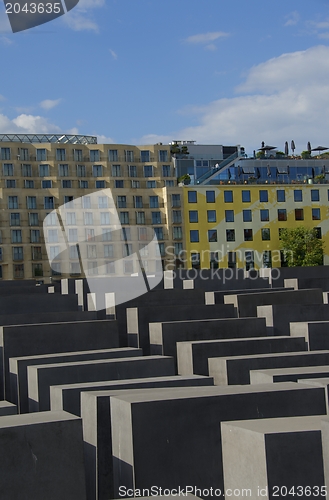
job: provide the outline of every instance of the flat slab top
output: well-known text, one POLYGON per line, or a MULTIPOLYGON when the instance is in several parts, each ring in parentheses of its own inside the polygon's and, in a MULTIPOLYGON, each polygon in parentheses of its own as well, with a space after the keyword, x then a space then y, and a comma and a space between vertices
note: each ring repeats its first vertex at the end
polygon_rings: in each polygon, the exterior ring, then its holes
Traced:
POLYGON ((133 357, 102 359, 82 361, 68 362, 62 363, 46 364, 34 365, 28 366, 28 370, 36 370, 43 369, 48 370, 54 368, 62 368, 70 366, 92 365, 103 364, 108 364, 129 363, 140 362, 148 360, 155 360, 159 361, 161 359, 172 359, 172 356, 165 356, 155 355, 153 356, 145 356, 133 357))
POLYGON ((224 422, 220 425, 243 429, 262 434, 272 434, 309 431, 321 430, 321 422, 325 421, 329 423, 329 419, 325 416, 307 416, 303 417, 274 418, 266 419, 262 419, 228 422, 224 422))
MULTIPOLYGON (((18 361, 25 361, 34 360, 40 358, 55 358, 65 356, 85 355, 88 354, 107 353, 111 352, 115 353, 132 352, 142 352, 142 349, 138 348, 128 347, 122 348, 114 348, 94 350, 76 351, 63 352, 59 352, 48 354, 47 353, 43 354, 39 354, 28 356, 14 357, 9 359, 15 362, 18 361)), ((117 359, 122 359, 120 358, 114 358, 117 359)))
POLYGON ((244 338, 222 339, 207 340, 187 341, 182 341, 178 344, 197 344, 195 345, 202 344, 215 344, 236 343, 247 343, 250 341, 261 341, 268 340, 289 339, 287 338, 293 339, 297 339, 299 338, 305 340, 304 336, 297 337, 293 337, 289 336, 272 336, 252 337, 244 338))
POLYGON ((82 420, 74 415, 64 411, 47 411, 45 412, 39 412, 26 414, 5 416, 0 417, 0 429, 24 426, 30 425, 51 423, 61 421, 82 420))
POLYGON ((304 385, 314 386, 321 387, 325 387, 329 385, 329 377, 325 377, 323 378, 318 378, 304 379, 298 380, 298 383, 304 385))
POLYGON ((209 398, 218 396, 222 396, 276 392, 291 391, 300 390, 301 388, 314 389, 314 386, 301 385, 293 382, 283 382, 285 383, 269 384, 239 385, 221 386, 187 387, 139 389, 135 389, 132 393, 117 398, 128 403, 133 403, 157 401, 179 400, 188 399, 209 398))
MULTIPOLYGON (((309 324, 329 324, 329 320, 320 320, 318 321, 303 321, 299 322, 295 321, 296 322, 290 322, 290 324, 296 325, 300 324, 304 325, 309 324)), ((324 304, 327 306, 329 306, 329 304, 324 304)))
MULTIPOLYGON (((149 323, 150 325, 155 324, 169 324, 190 323, 198 323, 219 322, 244 322, 249 321, 249 322, 253 321, 253 322, 257 321, 260 322, 264 320, 265 322, 265 318, 259 317, 261 318, 255 317, 247 317, 245 318, 218 318, 208 319, 187 320, 165 321, 155 322, 151 322, 149 323)), ((229 306, 232 304, 227 304, 225 305, 229 306)))
MULTIPOLYGON (((297 294, 314 292, 318 292, 323 293, 322 289, 318 288, 312 288, 308 289, 291 290, 284 289, 266 293, 265 297, 266 296, 284 294, 297 294)), ((249 297, 252 295, 258 297, 264 296, 263 293, 255 293, 251 294, 245 293, 238 293, 240 294, 235 294, 239 297, 249 297)))
MULTIPOLYGON (((304 356, 310 356, 315 354, 317 355, 321 354, 325 355, 325 354, 329 355, 329 350, 321 350, 317 351, 305 351, 287 352, 279 353, 259 354, 251 355, 233 356, 229 356, 217 357, 209 358, 209 364, 217 361, 226 360, 239 360, 250 359, 250 360, 254 359, 273 358, 289 357, 304 356)), ((329 369, 329 364, 328 367, 329 369)))
POLYGON ((179 375, 171 375, 173 376, 152 377, 146 378, 113 380, 107 381, 93 382, 89 382, 69 384, 58 385, 52 386, 52 390, 78 389, 81 388, 86 389, 94 387, 95 385, 100 386, 123 386, 128 384, 130 385, 142 383, 155 382, 165 382, 175 380, 187 380, 204 379, 213 378, 208 376, 198 375, 183 376, 179 375))
POLYGON ((255 370, 251 370, 251 372, 256 373, 263 373, 267 375, 273 376, 278 375, 290 375, 290 374, 294 375, 312 373, 329 373, 329 365, 325 366, 317 366, 297 367, 281 368, 267 369, 255 370))
POLYGON ((12 403, 5 400, 1 401, 0 402, 0 408, 7 408, 16 407, 16 405, 12 403))
MULTIPOLYGON (((3 329, 21 327, 41 327, 39 328, 44 327, 48 325, 61 325, 61 326, 69 324, 76 325, 84 324, 97 323, 97 325, 100 323, 116 323, 116 320, 110 319, 101 320, 95 319, 91 319, 93 320, 83 320, 58 322, 42 323, 33 323, 13 325, 4 325, 0 326, 1 329, 3 329)), ((80 312, 78 311, 73 311, 76 312, 80 312)))

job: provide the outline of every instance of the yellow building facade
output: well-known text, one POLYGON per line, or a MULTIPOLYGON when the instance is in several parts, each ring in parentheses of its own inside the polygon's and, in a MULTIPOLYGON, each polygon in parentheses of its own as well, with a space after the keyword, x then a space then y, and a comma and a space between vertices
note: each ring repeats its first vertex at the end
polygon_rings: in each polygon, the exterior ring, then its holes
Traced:
POLYGON ((186 251, 181 257, 188 268, 234 267, 243 268, 280 267, 283 263, 280 248, 280 230, 284 228, 294 228, 300 226, 317 229, 318 235, 324 242, 324 264, 329 264, 329 184, 246 184, 236 185, 228 183, 222 186, 183 186, 186 251))

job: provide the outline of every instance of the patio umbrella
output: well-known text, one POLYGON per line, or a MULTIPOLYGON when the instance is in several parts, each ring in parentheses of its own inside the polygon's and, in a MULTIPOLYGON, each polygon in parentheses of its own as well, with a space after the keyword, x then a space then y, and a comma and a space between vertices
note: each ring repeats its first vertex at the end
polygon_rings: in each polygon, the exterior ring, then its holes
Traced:
POLYGON ((285 155, 288 156, 289 154, 289 148, 287 140, 285 143, 285 155))
POLYGON ((310 142, 308 142, 307 145, 307 150, 310 154, 311 152, 312 151, 310 142))
POLYGON ((293 155, 295 150, 296 149, 295 144, 293 139, 291 142, 291 150, 293 151, 293 155))
POLYGON ((262 147, 257 150, 259 151, 270 151, 274 149, 276 149, 276 147, 272 146, 265 145, 263 146, 262 147))
POLYGON ((317 147, 312 149, 312 151, 319 151, 317 152, 328 150, 329 148, 327 147, 319 146, 317 147))

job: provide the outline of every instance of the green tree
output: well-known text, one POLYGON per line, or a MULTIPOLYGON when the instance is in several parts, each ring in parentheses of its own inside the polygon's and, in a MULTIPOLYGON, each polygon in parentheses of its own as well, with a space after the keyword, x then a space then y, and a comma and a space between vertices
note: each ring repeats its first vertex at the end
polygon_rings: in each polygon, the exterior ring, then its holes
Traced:
POLYGON ((309 151, 305 150, 306 151, 302 151, 301 154, 302 159, 310 159, 311 157, 311 153, 309 151))
POLYGON ((301 226, 293 229, 281 229, 281 249, 283 250, 288 267, 303 266, 314 266, 323 265, 324 246, 323 241, 318 238, 318 234, 315 228, 312 229, 301 226))

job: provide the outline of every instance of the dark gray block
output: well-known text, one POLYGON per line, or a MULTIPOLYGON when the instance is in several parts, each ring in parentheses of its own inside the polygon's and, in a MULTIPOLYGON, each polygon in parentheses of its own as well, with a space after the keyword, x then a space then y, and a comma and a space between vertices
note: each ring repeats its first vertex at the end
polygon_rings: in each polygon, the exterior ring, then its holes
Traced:
POLYGON ((34 365, 61 363, 79 361, 85 361, 89 360, 131 357, 142 356, 142 350, 133 348, 116 348, 114 349, 108 349, 87 351, 83 351, 66 353, 19 357, 20 358, 10 358, 9 362, 10 378, 10 399, 13 403, 18 405, 19 413, 29 413, 28 392, 27 367, 34 365))
POLYGON ((176 360, 176 342, 187 341, 242 338, 266 336, 266 326, 264 318, 249 318, 247 319, 226 319, 210 320, 150 323, 150 341, 152 354, 160 354, 174 356, 176 360))
POLYGON ((6 315, 4 314, 0 315, 0 326, 11 325, 21 325, 28 324, 47 323, 60 322, 62 323, 76 321, 86 321, 97 320, 98 312, 80 311, 69 311, 67 312, 61 312, 60 315, 58 313, 46 312, 33 312, 24 314, 6 315))
POLYGON ((56 294, 34 294, 30 295, 27 293, 25 294, 15 295, 14 300, 12 295, 4 295, 0 296, 0 315, 4 315, 13 314, 13 322, 16 323, 15 318, 15 314, 28 314, 39 311, 46 312, 58 312, 79 311, 77 295, 63 296, 56 294))
POLYGON ((212 357, 249 355, 271 353, 302 351, 306 351, 307 347, 304 337, 296 338, 286 337, 267 337, 265 338, 257 338, 225 340, 218 340, 183 342, 177 342, 177 357, 178 373, 182 375, 194 374, 205 375, 209 375, 208 366, 208 358, 212 357))
POLYGON ((86 493, 83 455, 82 425, 80 419, 64 412, 48 412, 29 415, 19 415, 0 417, 0 445, 1 449, 0 460, 0 484, 1 500, 25 499, 42 500, 56 500, 61 499, 86 500, 86 493))
POLYGON ((131 387, 147 386, 150 382, 156 386, 172 386, 186 386, 204 386, 213 385, 213 379, 210 377, 198 376, 180 377, 176 376, 147 378, 147 379, 140 378, 124 380, 114 380, 95 382, 78 383, 74 384, 55 385, 50 387, 50 407, 52 411, 58 411, 63 410, 78 416, 81 416, 81 396, 84 392, 112 390, 119 388, 124 389, 131 387))
POLYGON ((120 380, 125 379, 175 375, 174 359, 170 357, 149 356, 151 357, 124 358, 109 360, 101 360, 44 365, 28 366, 28 375, 29 411, 41 411, 50 410, 50 386, 82 382, 91 382, 111 380, 120 380))
POLYGON ((13 415, 17 414, 17 406, 7 401, 0 401, 0 417, 9 415, 13 415))
POLYGON ((329 304, 314 304, 310 305, 304 304, 281 304, 279 305, 273 305, 257 306, 257 317, 266 317, 266 326, 272 328, 273 335, 290 335, 290 322, 318 321, 319 320, 329 320, 329 304))
POLYGON ((327 413, 329 413, 329 376, 327 377, 324 376, 322 379, 322 377, 318 378, 300 379, 298 380, 298 384, 303 385, 305 385, 317 387, 322 387, 326 390, 326 395, 327 413))
MULTIPOLYGON (((116 321, 113 320, 95 321, 90 321, 40 324, 5 326, 0 327, 0 347, 1 353, 0 357, 1 369, 4 375, 5 385, 5 395, 10 392, 9 369, 9 358, 41 354, 48 354, 75 351, 102 349, 118 347, 118 333, 116 321)), ((4 396, 3 378, 0 382, 0 398, 4 396)))
POLYGON ((207 305, 199 304, 196 308, 194 304, 186 305, 175 305, 168 306, 161 306, 126 308, 127 320, 128 345, 135 347, 141 347, 146 355, 150 354, 149 323, 154 322, 178 321, 191 320, 213 319, 228 318, 232 318, 236 317, 235 309, 233 305, 207 305))
POLYGON ((250 370, 256 370, 276 368, 301 367, 310 366, 321 366, 329 364, 329 351, 316 351, 312 352, 304 352, 290 353, 270 354, 243 356, 215 358, 209 358, 208 364, 209 368, 209 375, 214 378, 215 385, 223 385, 230 384, 237 385, 250 383, 250 370))
MULTIPOLYGON (((225 488, 235 490, 244 489, 251 493, 246 496, 255 500, 260 498, 260 490, 267 493, 266 498, 292 498, 290 491, 295 490, 295 495, 299 491, 301 499, 312 496, 313 488, 325 489, 325 466, 323 453, 328 455, 329 445, 323 438, 321 430, 323 417, 311 417, 280 418, 231 422, 221 423, 224 478, 225 488)), ((329 419, 324 425, 329 426, 329 419)))
POLYGON ((111 406, 113 462, 115 480, 114 489, 116 496, 120 485, 138 488, 148 488, 155 484, 164 488, 175 488, 182 485, 194 485, 199 488, 223 488, 220 422, 241 419, 271 418, 323 414, 326 410, 323 391, 317 394, 310 387, 303 393, 296 390, 302 384, 284 383, 259 386, 222 387, 146 390, 112 398, 111 406))
POLYGON ((212 379, 198 376, 186 377, 174 376, 176 377, 161 377, 128 381, 112 382, 112 389, 92 392, 81 392, 81 414, 83 421, 83 430, 85 446, 85 458, 86 470, 87 492, 88 499, 106 500, 114 497, 113 482, 112 442, 111 427, 111 415, 110 411, 111 403, 111 396, 123 394, 133 390, 144 388, 179 387, 187 387, 207 385, 211 385, 212 379))
POLYGON ((329 321, 316 321, 312 322, 294 322, 290 323, 290 336, 304 336, 307 343, 310 351, 321 350, 329 350, 329 321))
POLYGON ((298 290, 288 291, 284 290, 270 293, 256 293, 252 294, 230 295, 224 296, 224 303, 228 304, 232 302, 237 308, 239 318, 246 317, 257 317, 257 306, 279 304, 323 304, 323 297, 321 289, 310 289, 308 290, 298 290))
POLYGON ((321 378, 328 376, 329 378, 329 366, 310 366, 306 367, 280 368, 265 370, 250 370, 250 378, 251 384, 258 384, 271 383, 286 382, 290 381, 293 382, 297 382, 302 379, 321 378))
POLYGON ((249 289, 231 290, 224 290, 211 292, 207 292, 213 294, 213 303, 218 304, 224 304, 224 296, 229 295, 251 294, 258 293, 272 293, 276 291, 279 291, 283 290, 287 291, 287 288, 257 288, 253 289, 249 289))

